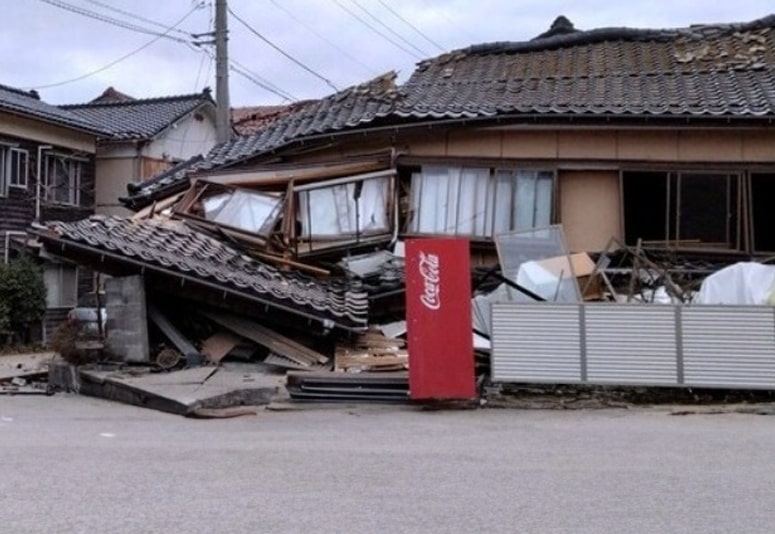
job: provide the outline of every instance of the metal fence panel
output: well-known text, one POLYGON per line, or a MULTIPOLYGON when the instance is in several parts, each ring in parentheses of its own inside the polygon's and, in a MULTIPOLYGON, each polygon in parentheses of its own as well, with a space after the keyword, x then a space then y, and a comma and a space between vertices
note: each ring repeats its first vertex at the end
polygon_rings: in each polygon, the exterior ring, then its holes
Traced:
POLYGON ((581 382, 581 361, 579 356, 581 352, 580 306, 571 304, 561 305, 497 303, 492 306, 492 377, 494 381, 507 382, 581 382))
POLYGON ((611 384, 673 385, 678 382, 676 311, 675 306, 661 305, 590 304, 585 307, 587 381, 594 383, 611 384))
POLYGON ((692 306, 682 308, 682 327, 684 374, 686 385, 713 387, 754 387, 775 389, 775 319, 772 308, 753 306, 692 306))

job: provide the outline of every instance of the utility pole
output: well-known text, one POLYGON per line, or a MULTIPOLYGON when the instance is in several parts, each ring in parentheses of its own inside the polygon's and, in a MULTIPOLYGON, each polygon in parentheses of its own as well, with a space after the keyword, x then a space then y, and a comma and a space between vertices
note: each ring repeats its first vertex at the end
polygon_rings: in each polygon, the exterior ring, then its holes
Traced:
POLYGON ((230 109, 228 55, 228 45, 227 0, 215 0, 215 28, 216 78, 216 128, 217 142, 221 143, 230 140, 232 135, 230 109))

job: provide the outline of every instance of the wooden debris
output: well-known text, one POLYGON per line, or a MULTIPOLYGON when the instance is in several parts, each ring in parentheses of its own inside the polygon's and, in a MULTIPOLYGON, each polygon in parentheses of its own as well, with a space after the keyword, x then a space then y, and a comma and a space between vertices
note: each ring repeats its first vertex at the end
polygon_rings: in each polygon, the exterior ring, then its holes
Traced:
POLYGON ((275 354, 280 355, 291 360, 305 367, 328 363, 329 358, 322 354, 262 325, 250 320, 218 312, 202 312, 204 316, 236 334, 265 347, 275 354))
POLYGON ((218 332, 203 341, 201 350, 206 359, 213 363, 218 363, 236 347, 241 342, 242 338, 229 332, 218 332))
POLYGON ((344 343, 340 343, 336 346, 334 369, 341 372, 388 371, 396 371, 408 369, 408 354, 405 340, 398 338, 388 338, 377 329, 372 329, 344 343))
POLYGON ((204 419, 210 419, 231 418, 249 415, 252 416, 257 416, 257 407, 241 406, 233 406, 235 407, 217 408, 197 408, 186 414, 186 417, 204 419))

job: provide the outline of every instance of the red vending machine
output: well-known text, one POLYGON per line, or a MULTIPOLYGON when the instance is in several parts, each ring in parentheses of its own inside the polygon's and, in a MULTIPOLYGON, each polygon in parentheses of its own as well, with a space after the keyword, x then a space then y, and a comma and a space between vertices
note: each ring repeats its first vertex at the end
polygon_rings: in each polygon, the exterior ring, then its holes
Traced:
POLYGON ((459 400, 476 398, 472 329, 470 252, 468 239, 411 239, 406 242, 406 295, 410 398, 414 400, 459 400))

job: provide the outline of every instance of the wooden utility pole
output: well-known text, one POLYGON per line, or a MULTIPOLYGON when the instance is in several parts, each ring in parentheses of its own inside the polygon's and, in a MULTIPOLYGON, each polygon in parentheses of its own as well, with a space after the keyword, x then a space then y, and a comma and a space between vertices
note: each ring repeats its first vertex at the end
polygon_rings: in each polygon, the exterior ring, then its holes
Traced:
POLYGON ((215 0, 215 16, 214 23, 216 63, 216 102, 217 106, 216 123, 217 142, 221 143, 230 140, 232 136, 230 109, 228 56, 228 43, 227 0, 215 0))

